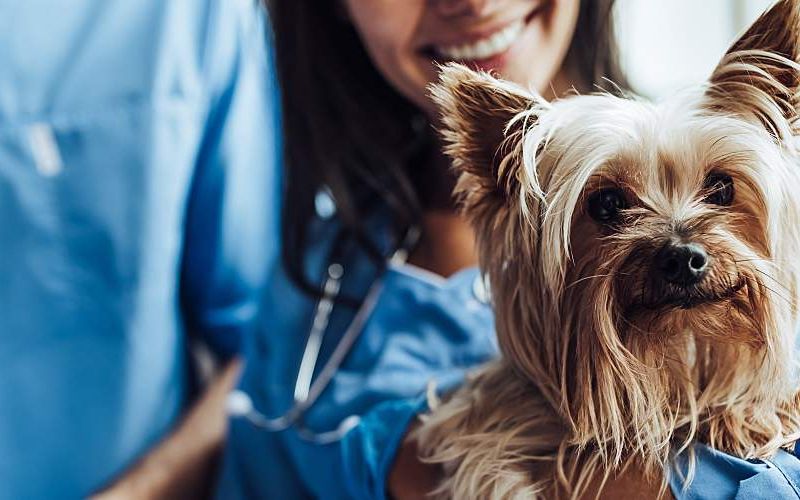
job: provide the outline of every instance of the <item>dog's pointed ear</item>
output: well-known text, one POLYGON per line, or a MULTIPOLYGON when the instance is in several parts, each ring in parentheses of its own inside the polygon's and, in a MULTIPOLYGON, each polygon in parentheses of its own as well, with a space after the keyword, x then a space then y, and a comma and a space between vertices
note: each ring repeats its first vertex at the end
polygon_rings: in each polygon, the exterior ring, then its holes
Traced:
POLYGON ((780 0, 760 17, 734 42, 712 74, 708 93, 713 108, 756 116, 778 139, 788 139, 787 135, 793 135, 793 124, 800 114, 800 0, 780 0))
POLYGON ((531 118, 536 119, 531 112, 544 102, 542 98, 538 97, 515 85, 495 78, 486 73, 474 71, 462 65, 452 63, 442 67, 439 82, 431 87, 431 94, 441 113, 440 132, 444 141, 445 149, 460 177, 456 195, 462 198, 475 194, 498 196, 501 201, 515 192, 518 186, 517 171, 521 164, 508 158, 521 146, 523 128, 531 125, 531 118))

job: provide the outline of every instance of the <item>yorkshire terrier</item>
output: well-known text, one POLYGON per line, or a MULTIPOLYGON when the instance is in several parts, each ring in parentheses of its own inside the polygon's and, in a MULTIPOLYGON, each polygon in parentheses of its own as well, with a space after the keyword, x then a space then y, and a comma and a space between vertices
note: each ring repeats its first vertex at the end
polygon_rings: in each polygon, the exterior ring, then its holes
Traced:
POLYGON ((656 104, 608 94, 572 96, 548 103, 533 92, 456 64, 447 65, 432 93, 442 112, 442 134, 459 177, 455 192, 476 233, 482 269, 490 284, 502 357, 482 369, 427 416, 413 435, 424 461, 441 465, 444 477, 434 496, 453 498, 575 498, 601 490, 603 484, 632 470, 664 495, 677 453, 690 455, 696 442, 742 458, 767 458, 800 439, 800 393, 795 346, 800 275, 800 0, 782 0, 760 17, 726 53, 705 86, 656 104))

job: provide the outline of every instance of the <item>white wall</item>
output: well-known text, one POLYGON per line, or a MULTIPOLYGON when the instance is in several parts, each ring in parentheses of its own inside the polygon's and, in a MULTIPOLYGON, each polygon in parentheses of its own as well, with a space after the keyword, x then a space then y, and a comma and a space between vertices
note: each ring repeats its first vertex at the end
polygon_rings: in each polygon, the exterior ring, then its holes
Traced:
POLYGON ((682 88, 703 82, 735 37, 774 1, 772 0, 617 0, 616 7, 617 36, 619 41, 621 63, 636 91, 651 97, 664 96, 682 88))

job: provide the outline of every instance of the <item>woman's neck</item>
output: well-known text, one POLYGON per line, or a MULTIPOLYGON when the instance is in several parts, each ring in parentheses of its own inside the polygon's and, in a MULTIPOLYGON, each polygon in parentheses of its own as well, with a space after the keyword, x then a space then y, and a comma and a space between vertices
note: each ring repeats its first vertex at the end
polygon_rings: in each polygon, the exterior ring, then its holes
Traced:
POLYGON ((421 223, 422 237, 409 259, 410 263, 445 277, 449 276, 463 269, 477 264, 477 255, 475 247, 473 230, 467 221, 458 211, 455 205, 452 193, 456 180, 450 161, 443 153, 443 146, 439 140, 438 136, 434 136, 433 144, 428 148, 410 173, 414 187, 420 199, 423 211, 421 223))
POLYGON ((473 230, 464 217, 455 211, 447 210, 436 210, 423 213, 422 223, 423 235, 418 245, 409 258, 410 263, 445 277, 449 276, 465 268, 475 266, 478 262, 473 230))

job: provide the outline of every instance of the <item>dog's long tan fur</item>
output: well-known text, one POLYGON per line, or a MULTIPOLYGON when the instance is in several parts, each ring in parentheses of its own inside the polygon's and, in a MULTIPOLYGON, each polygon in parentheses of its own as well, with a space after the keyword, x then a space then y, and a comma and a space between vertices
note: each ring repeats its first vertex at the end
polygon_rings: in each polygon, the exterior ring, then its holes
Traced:
POLYGON ((671 457, 698 441, 740 457, 767 457, 800 437, 800 411, 794 346, 800 278, 800 162, 797 148, 800 78, 800 0, 783 0, 762 16, 728 51, 704 88, 657 105, 609 95, 576 96, 549 103, 519 87, 456 65, 446 67, 432 94, 442 110, 444 137, 460 178, 455 191, 476 231, 482 269, 490 278, 501 355, 431 413, 415 435, 425 460, 442 465, 446 476, 436 495, 455 498, 499 498, 578 497, 629 467, 657 480, 664 492, 671 457), (689 309, 669 304, 649 307, 648 282, 653 255, 666 239, 678 232, 704 244, 713 260, 702 293, 710 299, 689 309), (618 228, 602 228, 584 213, 587 195, 610 184, 622 188, 634 201, 618 228), (704 181, 711 172, 725 172, 734 180, 735 200, 729 208, 704 204, 704 181))

